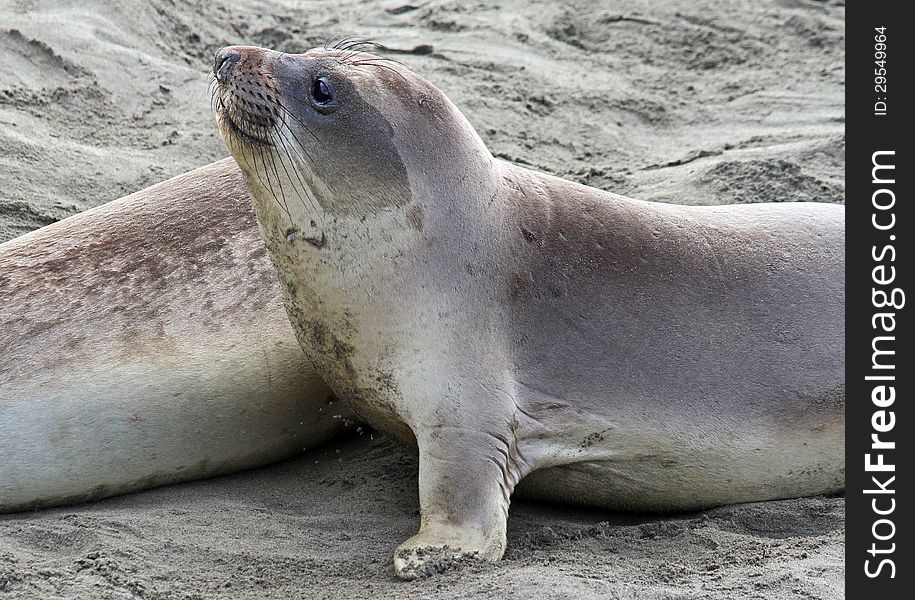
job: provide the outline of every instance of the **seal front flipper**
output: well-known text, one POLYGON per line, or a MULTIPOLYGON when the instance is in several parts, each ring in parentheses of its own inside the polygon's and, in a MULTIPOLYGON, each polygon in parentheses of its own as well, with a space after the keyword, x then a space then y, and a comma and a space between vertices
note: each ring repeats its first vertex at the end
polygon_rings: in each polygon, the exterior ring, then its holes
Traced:
POLYGON ((463 560, 471 559, 495 561, 500 559, 506 548, 506 527, 510 496, 515 485, 528 470, 518 451, 513 425, 506 425, 500 432, 492 433, 467 428, 456 423, 423 427, 417 437, 419 449, 419 487, 421 511, 420 531, 400 545, 395 553, 394 564, 397 576, 406 580, 428 577, 446 570, 463 560))

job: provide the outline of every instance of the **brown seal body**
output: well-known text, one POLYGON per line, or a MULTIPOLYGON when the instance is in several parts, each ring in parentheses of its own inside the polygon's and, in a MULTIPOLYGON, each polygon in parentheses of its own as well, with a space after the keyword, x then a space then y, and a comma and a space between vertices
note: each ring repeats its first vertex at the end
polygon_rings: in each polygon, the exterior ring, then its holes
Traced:
POLYGON ((394 558, 398 576, 409 578, 431 574, 468 555, 497 560, 504 552, 507 511, 513 489, 542 498, 616 509, 689 510, 722 504, 836 492, 844 483, 844 207, 811 203, 691 207, 633 200, 495 160, 464 117, 435 86, 400 65, 368 54, 320 49, 298 56, 241 46, 217 53, 217 120, 223 137, 245 174, 265 242, 282 281, 285 302, 301 345, 334 390, 373 424, 419 447, 420 532, 400 546, 394 558))
POLYGON ((0 511, 14 511, 75 502, 253 467, 283 458, 324 441, 341 429, 349 413, 336 403, 299 348, 282 305, 279 287, 259 235, 244 182, 233 159, 226 159, 0 244, 0 511))

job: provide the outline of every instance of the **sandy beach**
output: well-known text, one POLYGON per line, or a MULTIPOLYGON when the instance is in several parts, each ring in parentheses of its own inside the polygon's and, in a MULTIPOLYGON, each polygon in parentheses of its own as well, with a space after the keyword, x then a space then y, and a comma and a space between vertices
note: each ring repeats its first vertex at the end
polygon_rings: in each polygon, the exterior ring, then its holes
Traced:
MULTIPOLYGON (((220 5, 182 0, 57 2, 0 0, 0 237, 3 241, 228 155, 210 115, 208 76, 217 47, 249 43, 295 53, 353 34, 380 42, 399 60, 441 88, 467 116, 497 158, 640 199, 693 204, 793 201, 844 202, 844 2, 811 0, 574 2, 396 0, 383 2, 242 0, 220 5)), ((419 520, 415 457, 379 434, 368 430, 278 464, 247 472, 59 509, 0 516, 0 598, 310 598, 618 598, 623 599, 844 598, 844 497, 821 497, 734 506, 681 515, 620 514, 520 501, 512 503, 506 556, 499 564, 471 564, 429 580, 406 583, 394 579, 391 559, 395 546, 414 532, 419 520)))

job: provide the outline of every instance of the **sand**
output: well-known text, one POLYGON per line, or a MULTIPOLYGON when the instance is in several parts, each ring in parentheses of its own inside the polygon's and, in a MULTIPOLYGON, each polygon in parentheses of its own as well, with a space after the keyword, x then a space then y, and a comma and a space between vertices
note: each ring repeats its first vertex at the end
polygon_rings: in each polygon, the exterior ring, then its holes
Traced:
MULTIPOLYGON (((556 2, 399 0, 391 2, 238 0, 221 6, 177 0, 117 2, 0 1, 0 242, 227 155, 209 115, 207 75, 215 48, 229 43, 250 43, 295 52, 347 33, 372 38, 390 46, 390 54, 436 83, 464 111, 496 156, 597 187, 644 199, 699 204, 770 201, 844 201, 844 2, 793 0, 738 2, 556 2)), ((517 501, 512 505, 507 556, 499 565, 471 565, 428 581, 402 583, 392 578, 391 555, 418 524, 415 457, 367 429, 364 434, 263 469, 66 508, 0 517, 0 598, 604 598, 843 598, 844 500, 840 496, 761 503, 675 516, 625 515, 517 501)))

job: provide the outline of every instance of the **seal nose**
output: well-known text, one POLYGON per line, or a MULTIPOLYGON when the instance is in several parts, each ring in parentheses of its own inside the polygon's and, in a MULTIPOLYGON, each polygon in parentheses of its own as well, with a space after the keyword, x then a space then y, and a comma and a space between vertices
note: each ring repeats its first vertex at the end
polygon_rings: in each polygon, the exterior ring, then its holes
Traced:
POLYGON ((230 46, 222 48, 215 55, 213 71, 217 82, 224 83, 232 69, 241 61, 242 53, 235 47, 230 46))

